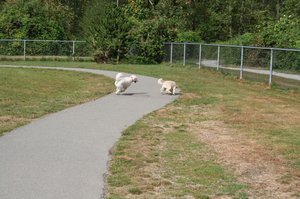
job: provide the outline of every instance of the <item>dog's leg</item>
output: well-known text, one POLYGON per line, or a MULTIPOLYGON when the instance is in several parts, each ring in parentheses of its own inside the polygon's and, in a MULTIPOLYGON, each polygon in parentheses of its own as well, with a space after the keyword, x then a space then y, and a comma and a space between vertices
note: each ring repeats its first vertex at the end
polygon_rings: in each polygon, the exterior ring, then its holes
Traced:
POLYGON ((172 90, 172 94, 175 95, 176 89, 176 88, 175 86, 172 90))
POLYGON ((172 94, 172 87, 170 87, 166 89, 166 93, 168 94, 172 94))
POLYGON ((120 94, 121 90, 120 89, 116 89, 116 92, 115 92, 118 96, 120 94))
POLYGON ((161 87, 160 92, 162 94, 164 94, 165 88, 163 87, 161 87))

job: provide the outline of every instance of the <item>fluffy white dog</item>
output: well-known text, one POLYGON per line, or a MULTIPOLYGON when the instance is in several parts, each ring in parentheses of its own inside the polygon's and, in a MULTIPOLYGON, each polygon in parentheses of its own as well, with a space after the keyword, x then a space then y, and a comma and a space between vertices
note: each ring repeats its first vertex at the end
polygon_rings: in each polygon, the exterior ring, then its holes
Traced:
POLYGON ((165 81, 161 78, 159 79, 158 80, 158 84, 162 85, 162 86, 160 90, 160 91, 163 95, 164 93, 171 94, 175 95, 175 92, 177 87, 176 82, 172 81, 165 81))
POLYGON ((128 77, 124 77, 122 73, 118 73, 116 76, 115 80, 116 92, 114 93, 119 94, 120 94, 120 93, 125 91, 131 84, 132 82, 136 83, 138 80, 136 76, 134 75, 132 75, 128 77))

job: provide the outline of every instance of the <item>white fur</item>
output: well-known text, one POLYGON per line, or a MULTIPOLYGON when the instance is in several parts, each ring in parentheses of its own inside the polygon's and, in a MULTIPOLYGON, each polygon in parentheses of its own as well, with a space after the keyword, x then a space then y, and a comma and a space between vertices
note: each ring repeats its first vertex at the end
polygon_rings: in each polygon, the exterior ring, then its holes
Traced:
POLYGON ((136 76, 134 75, 132 75, 128 77, 124 77, 122 73, 118 73, 116 76, 115 83, 114 83, 116 87, 116 92, 114 93, 119 94, 120 94, 120 93, 125 91, 131 84, 132 82, 136 83, 138 80, 136 76))
POLYGON ((176 89, 177 87, 176 82, 172 81, 165 81, 161 78, 159 79, 158 80, 158 84, 162 85, 162 86, 160 90, 160 91, 163 95, 164 93, 171 94, 175 95, 176 89))

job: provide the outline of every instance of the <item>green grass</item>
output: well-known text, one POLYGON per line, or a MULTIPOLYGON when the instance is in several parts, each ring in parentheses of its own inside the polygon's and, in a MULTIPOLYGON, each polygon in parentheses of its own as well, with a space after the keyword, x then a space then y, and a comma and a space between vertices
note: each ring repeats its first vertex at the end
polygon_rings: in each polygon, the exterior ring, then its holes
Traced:
POLYGON ((59 71, 35 69, 0 68, 0 135, 17 127, 25 124, 48 113, 56 112, 65 108, 91 100, 107 94, 113 90, 112 84, 106 82, 109 82, 113 80, 102 76, 89 74, 63 71, 59 71))
MULTIPOLYGON (((163 120, 169 116, 164 114, 157 117, 157 113, 152 113, 129 128, 124 132, 122 137, 116 146, 110 169, 110 174, 108 178, 109 190, 109 198, 120 197, 130 194, 137 195, 141 198, 151 198, 157 189, 161 189, 159 197, 164 198, 169 198, 191 196, 198 198, 208 198, 211 196, 218 196, 225 195, 233 197, 238 197, 243 195, 247 195, 245 191, 246 186, 237 182, 234 177, 217 163, 216 156, 209 147, 195 139, 193 135, 186 131, 187 126, 183 125, 174 126, 174 128, 163 120)), ((173 120, 168 121, 173 123, 173 120)))
POLYGON ((116 145, 111 164, 108 179, 108 198, 154 198, 156 193, 162 198, 182 198, 190 196, 197 198, 204 198, 228 196, 232 198, 247 198, 247 194, 251 187, 239 182, 230 170, 219 163, 216 151, 198 138, 202 122, 222 123, 225 129, 233 129, 239 138, 255 140, 259 144, 276 155, 285 158, 287 165, 291 170, 290 177, 283 178, 286 183, 291 183, 300 170, 300 122, 300 97, 299 90, 270 88, 265 84, 260 82, 244 81, 238 81, 234 75, 218 73, 213 70, 188 67, 164 65, 102 65, 86 62, 6 62, 10 64, 57 66, 90 68, 128 72, 175 80, 178 84, 182 93, 178 100, 164 108, 148 115, 126 130, 116 145))

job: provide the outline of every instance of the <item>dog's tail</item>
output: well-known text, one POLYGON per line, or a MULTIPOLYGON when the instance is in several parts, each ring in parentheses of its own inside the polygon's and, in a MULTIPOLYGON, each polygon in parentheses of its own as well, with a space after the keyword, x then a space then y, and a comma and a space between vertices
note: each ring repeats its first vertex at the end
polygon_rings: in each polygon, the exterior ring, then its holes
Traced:
POLYGON ((158 78, 158 84, 162 85, 164 81, 163 80, 161 77, 159 80, 158 78))
POLYGON ((115 80, 118 81, 120 80, 123 75, 122 73, 118 73, 116 76, 115 80))

